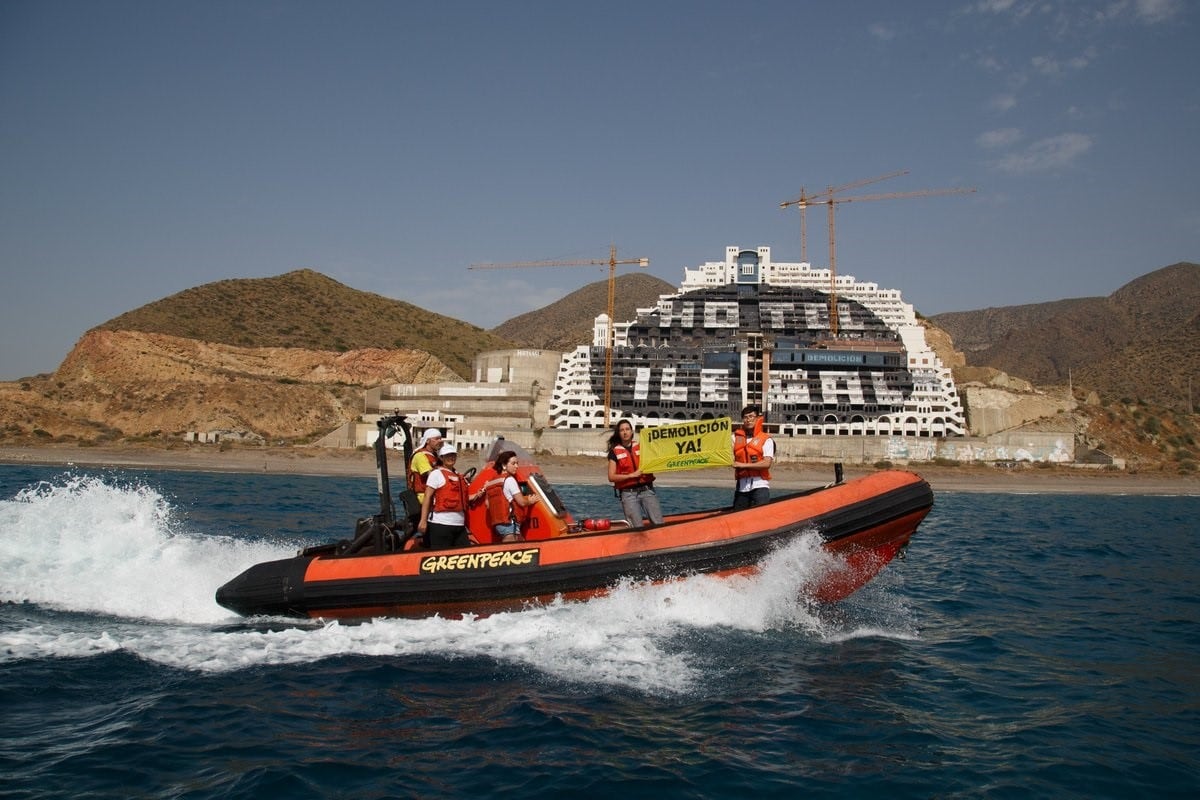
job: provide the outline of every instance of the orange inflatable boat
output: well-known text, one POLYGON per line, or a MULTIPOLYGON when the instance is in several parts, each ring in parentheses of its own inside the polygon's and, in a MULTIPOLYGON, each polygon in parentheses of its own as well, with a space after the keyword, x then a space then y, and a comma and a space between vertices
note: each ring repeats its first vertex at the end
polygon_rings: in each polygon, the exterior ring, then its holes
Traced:
MULTIPOLYGON (((498 448, 517 451, 520 462, 517 475, 522 490, 540 497, 520 526, 524 541, 503 544, 488 536, 484 507, 472 508, 467 524, 479 544, 461 549, 430 551, 414 545, 415 512, 413 498, 401 493, 403 513, 396 514, 387 478, 386 440, 400 430, 411 440, 404 416, 381 419, 377 450, 381 513, 359 521, 354 539, 302 550, 295 557, 254 565, 216 591, 217 603, 240 614, 335 618, 483 614, 561 599, 584 599, 603 594, 622 579, 661 581, 697 573, 724 575, 752 573, 770 551, 809 531, 822 537, 826 549, 838 556, 838 565, 806 590, 811 599, 826 603, 844 598, 868 582, 903 549, 933 504, 930 485, 911 472, 887 471, 794 494, 774 496, 768 505, 736 512, 723 508, 667 516, 663 524, 632 530, 624 520, 574 520, 545 475, 523 450, 501 440, 498 448)), ((473 493, 494 477, 486 470, 469 476, 473 493)))

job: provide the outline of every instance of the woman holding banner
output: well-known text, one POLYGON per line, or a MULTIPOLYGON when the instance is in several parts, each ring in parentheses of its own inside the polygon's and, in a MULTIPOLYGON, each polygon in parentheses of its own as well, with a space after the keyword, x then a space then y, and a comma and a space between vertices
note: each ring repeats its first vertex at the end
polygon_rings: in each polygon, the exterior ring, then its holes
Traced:
POLYGON ((608 480, 614 484, 614 490, 621 503, 626 518, 633 528, 641 528, 646 517, 654 524, 662 524, 663 517, 659 500, 653 487, 654 475, 641 472, 640 445, 634 441, 634 433, 631 421, 627 419, 620 419, 608 440, 608 480))

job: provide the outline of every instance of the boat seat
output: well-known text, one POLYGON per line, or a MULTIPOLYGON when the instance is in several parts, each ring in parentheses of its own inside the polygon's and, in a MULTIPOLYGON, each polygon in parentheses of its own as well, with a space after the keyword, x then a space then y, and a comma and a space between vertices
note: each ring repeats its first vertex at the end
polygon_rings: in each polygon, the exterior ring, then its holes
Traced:
POLYGON ((410 520, 415 528, 419 520, 421 509, 421 504, 417 496, 416 492, 411 489, 405 489, 399 493, 398 498, 400 505, 403 509, 403 516, 410 520))

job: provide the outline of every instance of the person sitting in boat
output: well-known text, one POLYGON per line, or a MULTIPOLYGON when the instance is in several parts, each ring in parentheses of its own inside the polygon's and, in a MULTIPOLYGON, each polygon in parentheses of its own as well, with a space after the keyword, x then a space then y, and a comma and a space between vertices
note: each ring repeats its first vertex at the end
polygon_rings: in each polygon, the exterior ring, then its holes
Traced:
POLYGON ((614 490, 621 503, 624 515, 632 528, 641 528, 646 517, 654 524, 663 524, 663 516, 659 500, 653 486, 655 476, 651 473, 644 473, 640 468, 640 445, 635 440, 631 420, 623 419, 618 422, 608 440, 608 479, 614 486, 614 490))
POLYGON ((529 509, 538 502, 538 496, 534 494, 527 495, 523 494, 517 481, 518 456, 512 451, 504 451, 497 456, 493 464, 496 476, 484 483, 484 489, 487 505, 487 522, 497 540, 506 543, 522 541, 520 531, 520 520, 527 516, 529 509))
POLYGON ((769 500, 770 470, 775 454, 775 442, 763 429, 764 418, 761 414, 761 409, 756 405, 749 405, 742 409, 742 425, 733 432, 733 452, 736 484, 732 510, 749 508, 766 504, 769 500))
POLYGON ((419 502, 423 502, 428 475, 431 471, 441 463, 437 454, 444 441, 442 434, 437 428, 429 428, 424 431, 420 440, 418 449, 414 453, 410 460, 407 471, 407 482, 408 488, 415 492, 419 502))
POLYGON ((466 512, 469 504, 483 498, 484 494, 482 490, 470 496, 467 479, 455 471, 458 453, 453 444, 442 445, 437 455, 442 464, 429 472, 418 528, 429 549, 433 550, 466 547, 472 543, 466 524, 466 512))

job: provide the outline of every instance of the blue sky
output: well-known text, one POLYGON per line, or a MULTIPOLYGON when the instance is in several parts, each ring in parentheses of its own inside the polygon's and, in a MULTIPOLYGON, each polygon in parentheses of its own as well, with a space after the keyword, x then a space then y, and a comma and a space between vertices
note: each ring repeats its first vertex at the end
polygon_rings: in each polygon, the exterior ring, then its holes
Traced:
MULTIPOLYGON (((908 170, 847 195, 975 186, 976 194, 846 203, 836 213, 837 271, 896 288, 924 314, 1108 294, 1135 277, 1182 260, 1200 261, 1200 6, 1180 0, 965 0, 961 2, 353 2, 83 2, 3 0, 0 14, 0 380, 54 370, 84 331, 128 310, 202 283, 313 268, 351 287, 406 301, 486 327, 548 303, 607 274, 600 266, 469 272, 472 263, 556 259, 605 259, 611 242, 621 258, 649 257, 651 273, 678 285, 685 267, 723 258, 725 245, 771 246, 776 260, 800 260, 799 214, 778 207, 800 193, 908 170)), ((808 260, 828 265, 825 212, 808 212, 808 260)))

